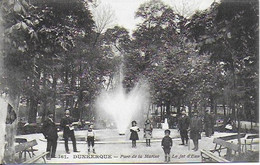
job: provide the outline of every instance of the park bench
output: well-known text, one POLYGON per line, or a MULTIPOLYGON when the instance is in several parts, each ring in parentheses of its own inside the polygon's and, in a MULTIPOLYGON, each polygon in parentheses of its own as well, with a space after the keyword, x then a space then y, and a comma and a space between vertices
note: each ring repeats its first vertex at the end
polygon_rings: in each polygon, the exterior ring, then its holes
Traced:
POLYGON ((15 153, 19 153, 19 158, 21 161, 23 152, 24 154, 24 162, 22 162, 27 164, 32 163, 33 163, 40 159, 41 158, 43 158, 44 162, 45 163, 46 163, 45 156, 50 152, 44 152, 39 155, 36 156, 34 152, 34 151, 38 151, 39 150, 32 148, 37 145, 38 145, 37 141, 35 139, 31 141, 27 141, 27 139, 23 138, 16 138, 15 141, 20 144, 15 146, 15 153), (29 160, 26 160, 26 153, 28 153, 30 158, 29 160))
POLYGON ((242 151, 245 151, 246 153, 247 149, 248 151, 247 146, 250 146, 250 150, 252 151, 254 143, 255 144, 259 144, 259 135, 257 134, 252 134, 254 135, 249 135, 242 139, 241 141, 242 151))
POLYGON ((243 138, 247 135, 245 133, 241 133, 239 137, 238 134, 230 135, 228 136, 218 137, 218 139, 221 139, 225 141, 230 141, 231 140, 238 139, 238 137, 243 138))
MULTIPOLYGON (((251 151, 252 149, 254 144, 259 144, 259 135, 257 134, 248 134, 242 133, 240 134, 241 144, 241 151, 246 152, 248 150, 247 146, 251 147, 250 148, 251 151)), ((220 139, 225 140, 225 141, 233 143, 238 144, 238 134, 234 134, 236 135, 233 135, 221 137, 217 138, 220 139)))
POLYGON ((24 162, 22 163, 27 164, 29 164, 34 163, 41 158, 43 158, 45 164, 46 162, 45 156, 50 152, 44 152, 39 155, 35 156, 24 162))
POLYGON ((24 160, 26 160, 26 153, 30 154, 29 155, 29 157, 31 157, 35 155, 34 152, 39 150, 32 148, 38 144, 36 140, 33 140, 28 142, 27 139, 23 138, 15 138, 15 142, 18 143, 19 143, 19 144, 15 146, 15 152, 18 153, 19 153, 19 157, 21 160, 23 152, 24 154, 24 160))
POLYGON ((227 162, 225 163, 229 162, 229 161, 223 158, 216 155, 213 155, 215 154, 209 151, 207 151, 203 149, 200 151, 201 153, 202 162, 218 162, 222 163, 223 162, 227 162))
POLYGON ((229 160, 231 159, 232 155, 232 151, 236 152, 235 153, 235 154, 239 152, 240 150, 239 145, 235 144, 232 142, 228 142, 222 139, 218 138, 214 138, 213 143, 215 143, 216 144, 214 149, 213 150, 209 150, 214 153, 214 152, 218 152, 218 153, 221 158, 221 154, 220 154, 222 150, 226 149, 226 153, 225 158, 229 160))

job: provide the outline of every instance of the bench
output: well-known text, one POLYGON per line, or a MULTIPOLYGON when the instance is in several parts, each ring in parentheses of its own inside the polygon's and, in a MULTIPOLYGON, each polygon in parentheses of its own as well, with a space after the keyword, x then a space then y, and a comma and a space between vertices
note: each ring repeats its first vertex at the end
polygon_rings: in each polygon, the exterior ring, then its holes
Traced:
POLYGON ((27 139, 23 138, 15 138, 15 142, 20 144, 23 143, 27 142, 27 139))
POLYGON ((243 138, 247 135, 245 133, 241 133, 239 137, 238 134, 226 136, 220 137, 217 138, 219 139, 223 139, 221 140, 227 141, 231 140, 238 139, 238 137, 243 138))
POLYGON ((237 152, 241 152, 240 151, 239 145, 235 144, 231 142, 231 143, 219 138, 214 138, 213 143, 216 143, 215 148, 213 150, 209 150, 214 153, 215 151, 216 153, 216 150, 221 158, 221 154, 220 154, 223 149, 224 149, 228 150, 226 152, 226 156, 225 154, 226 159, 230 160, 232 155, 232 151, 234 151, 236 155, 237 152))
POLYGON ((203 148, 200 152, 201 152, 202 163, 203 162, 229 162, 229 161, 223 158, 213 154, 212 152, 204 150, 203 148))
POLYGON ((38 144, 36 140, 33 140, 28 142, 27 139, 21 138, 16 138, 15 140, 18 144, 19 142, 19 144, 15 146, 15 153, 19 153, 19 159, 22 159, 22 155, 24 152, 24 160, 26 160, 26 153, 28 153, 30 158, 35 155, 34 152, 34 151, 38 151, 39 150, 32 148, 38 144))
POLYGON ((33 163, 40 159, 41 157, 44 161, 44 163, 46 163, 45 156, 50 152, 44 152, 39 155, 36 156, 34 153, 34 151, 38 151, 39 150, 32 148, 37 145, 38 145, 37 141, 35 139, 31 141, 27 141, 27 139, 23 138, 16 138, 15 141, 20 144, 15 146, 15 153, 19 153, 19 158, 21 161, 23 152, 24 154, 24 162, 22 163, 28 164, 33 163), (26 153, 28 153, 30 158, 29 160, 26 160, 26 153))
POLYGON ((28 160, 22 163, 26 164, 30 164, 35 162, 41 158, 43 158, 45 164, 46 162, 45 156, 50 152, 43 152, 42 154, 35 156, 28 160))
POLYGON ((250 149, 252 152, 253 144, 259 144, 259 135, 257 134, 253 135, 249 135, 247 136, 241 141, 242 151, 245 151, 246 153, 247 149, 247 145, 251 146, 250 147, 250 149))

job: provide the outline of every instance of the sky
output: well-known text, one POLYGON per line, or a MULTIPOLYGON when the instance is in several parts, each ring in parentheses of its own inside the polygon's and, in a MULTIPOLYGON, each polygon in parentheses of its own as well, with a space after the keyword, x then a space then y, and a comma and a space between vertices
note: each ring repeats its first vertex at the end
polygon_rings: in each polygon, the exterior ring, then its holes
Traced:
MULTIPOLYGON (((138 22, 138 20, 134 18, 135 14, 135 13, 140 5, 146 2, 151 1, 149 0, 99 0, 100 4, 100 6, 109 6, 110 9, 115 13, 115 17, 113 25, 117 25, 122 26, 129 30, 130 32, 135 29, 135 27, 138 22)), ((178 7, 183 6, 179 3, 188 2, 194 9, 194 10, 198 9, 202 10, 207 8, 211 5, 214 0, 161 0, 166 4, 172 6, 178 7)))

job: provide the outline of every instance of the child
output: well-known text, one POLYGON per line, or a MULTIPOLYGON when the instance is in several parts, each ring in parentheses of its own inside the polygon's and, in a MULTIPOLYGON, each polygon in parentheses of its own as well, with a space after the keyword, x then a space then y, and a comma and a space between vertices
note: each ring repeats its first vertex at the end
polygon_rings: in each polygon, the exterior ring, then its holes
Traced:
POLYGON ((152 125, 150 120, 148 118, 145 123, 144 130, 144 137, 146 140, 146 146, 148 147, 149 146, 150 148, 151 144, 150 146, 150 141, 152 137, 153 126, 152 125))
POLYGON ((138 126, 137 125, 136 127, 137 123, 136 121, 132 121, 132 127, 130 129, 131 135, 130 136, 130 140, 132 140, 132 148, 135 148, 136 146, 136 140, 139 140, 138 133, 136 133, 140 131, 140 130, 138 126))
POLYGON ((170 162, 170 152, 172 145, 172 139, 173 138, 169 137, 170 133, 170 130, 166 129, 168 130, 165 130, 165 135, 163 139, 162 140, 161 144, 165 154, 165 162, 170 162))
POLYGON ((93 152, 95 155, 95 151, 94 144, 95 134, 93 130, 93 125, 90 125, 87 132, 87 137, 88 149, 88 153, 90 153, 90 146, 92 146, 93 152))

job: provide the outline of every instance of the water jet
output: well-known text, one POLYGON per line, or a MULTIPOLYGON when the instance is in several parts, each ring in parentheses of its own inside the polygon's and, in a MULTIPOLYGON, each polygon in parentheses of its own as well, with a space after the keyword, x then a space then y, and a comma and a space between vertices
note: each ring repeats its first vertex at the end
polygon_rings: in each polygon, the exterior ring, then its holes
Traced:
POLYGON ((123 86, 123 74, 121 68, 120 71, 116 76, 115 80, 117 80, 115 83, 115 87, 107 91, 103 90, 98 98, 96 102, 96 108, 98 112, 98 115, 102 116, 102 118, 106 118, 110 117, 115 123, 118 132, 121 136, 126 134, 126 131, 130 125, 132 120, 143 121, 143 114, 147 111, 149 103, 149 94, 148 85, 145 81, 141 79, 132 89, 125 89, 123 86))

